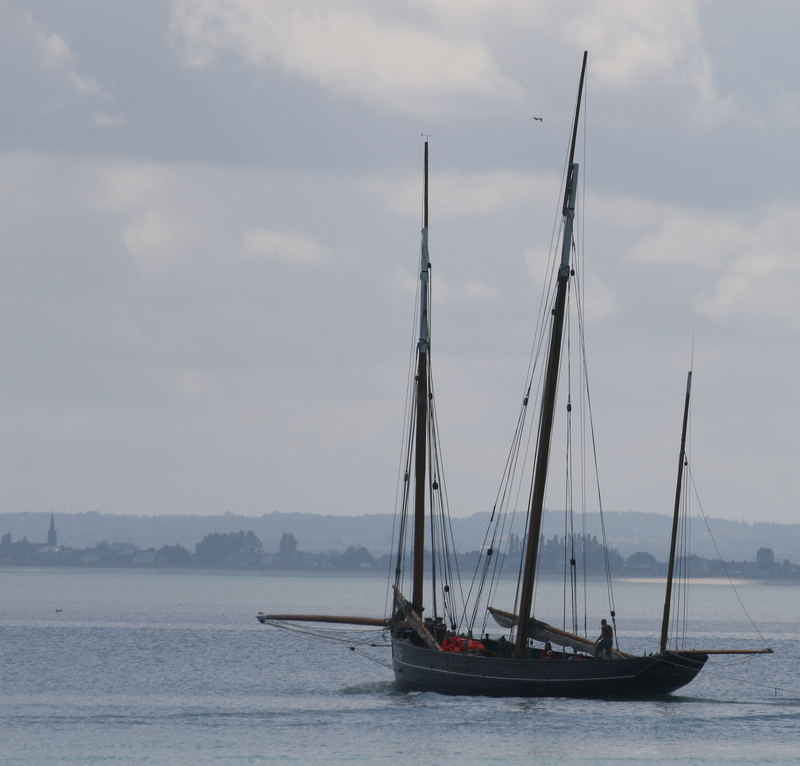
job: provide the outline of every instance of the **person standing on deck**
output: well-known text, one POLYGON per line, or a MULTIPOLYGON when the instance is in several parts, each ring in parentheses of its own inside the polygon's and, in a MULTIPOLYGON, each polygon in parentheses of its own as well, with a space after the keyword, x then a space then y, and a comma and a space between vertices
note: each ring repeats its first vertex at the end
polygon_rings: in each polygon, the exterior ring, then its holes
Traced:
POLYGON ((595 654, 596 657, 605 657, 609 658, 612 656, 613 644, 613 639, 614 635, 612 626, 607 623, 606 619, 601 619, 601 633, 596 643, 595 654))

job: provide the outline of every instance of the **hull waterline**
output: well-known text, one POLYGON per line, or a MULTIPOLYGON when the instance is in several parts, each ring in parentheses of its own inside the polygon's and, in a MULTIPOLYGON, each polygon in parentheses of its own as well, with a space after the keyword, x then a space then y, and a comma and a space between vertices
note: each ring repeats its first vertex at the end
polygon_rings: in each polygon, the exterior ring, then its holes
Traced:
POLYGON ((610 660, 590 658, 579 660, 515 659, 443 652, 418 646, 404 639, 392 638, 393 665, 396 689, 403 691, 432 691, 445 694, 465 695, 529 697, 555 696, 562 697, 642 697, 667 694, 688 684, 702 668, 708 655, 672 653, 610 660))

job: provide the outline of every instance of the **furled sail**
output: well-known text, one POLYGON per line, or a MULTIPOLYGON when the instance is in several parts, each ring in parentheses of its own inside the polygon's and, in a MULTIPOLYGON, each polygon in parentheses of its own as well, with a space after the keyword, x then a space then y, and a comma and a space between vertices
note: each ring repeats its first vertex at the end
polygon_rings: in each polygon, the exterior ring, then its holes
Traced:
MULTIPOLYGON (((550 642, 559 646, 566 647, 594 655, 597 642, 560 629, 538 620, 530 619, 528 630, 528 637, 541 642, 550 642)), ((488 610, 499 626, 506 628, 517 626, 519 619, 516 614, 489 606, 488 610)), ((613 650, 614 656, 619 657, 632 656, 617 650, 613 650)))

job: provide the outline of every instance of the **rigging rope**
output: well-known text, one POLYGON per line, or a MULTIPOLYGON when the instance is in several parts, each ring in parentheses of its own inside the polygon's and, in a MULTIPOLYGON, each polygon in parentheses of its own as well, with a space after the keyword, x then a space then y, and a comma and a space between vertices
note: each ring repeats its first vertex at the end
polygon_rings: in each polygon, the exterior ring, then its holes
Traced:
POLYGON ((387 567, 387 584, 384 609, 384 616, 388 617, 393 608, 394 600, 391 583, 400 588, 402 584, 400 580, 404 550, 410 482, 410 468, 412 436, 416 402, 414 361, 417 338, 420 293, 419 282, 417 282, 412 328, 403 416, 399 466, 395 495, 395 503, 390 550, 394 550, 397 542, 397 553, 395 562, 390 555, 387 567))
MULTIPOLYGON (((580 401, 581 461, 581 505, 583 542, 582 549, 584 635, 588 635, 588 568, 587 481, 586 454, 586 404, 585 399, 581 394, 580 401)), ((578 239, 579 246, 576 251, 575 268, 577 273, 582 274, 584 269, 586 236, 585 227, 586 217, 583 213, 586 209, 586 190, 588 183, 589 168, 588 161, 588 139, 589 89, 590 81, 584 82, 584 93, 582 159, 582 167, 580 191, 581 203, 578 209, 578 228, 580 232, 578 239)), ((577 299, 580 305, 584 304, 585 291, 582 280, 576 282, 577 299)), ((587 390, 588 382, 584 377, 582 364, 579 369, 580 391, 587 390)))
MULTIPOLYGON (((304 628, 294 624, 281 621, 266 620, 264 624, 279 629, 326 641, 348 645, 351 651, 375 663, 387 668, 392 669, 392 664, 378 659, 357 648, 367 646, 377 648, 386 648, 392 645, 385 642, 380 644, 364 641, 358 642, 346 637, 340 637, 304 628)), ((385 631, 380 631, 377 636, 383 637, 385 631)), ((376 635, 374 631, 368 633, 365 630, 365 634, 369 634, 376 635)))
MULTIPOLYGON (((458 566, 454 547, 448 495, 445 479, 433 385, 433 364, 429 353, 426 375, 428 398, 426 403, 428 413, 425 436, 426 450, 426 493, 428 504, 428 511, 430 556, 432 619, 436 619, 441 612, 454 629, 460 608, 456 604, 456 597, 460 596, 463 603, 458 566)), ((418 286, 415 307, 414 340, 410 354, 408 384, 404 417, 404 430, 401 448, 402 457, 398 484, 402 484, 402 491, 396 490, 395 524, 393 530, 392 547, 396 549, 394 577, 389 569, 389 584, 393 578, 396 589, 402 590, 409 537, 413 532, 413 525, 408 523, 411 509, 413 469, 416 445, 415 429, 420 385, 417 357, 419 349, 417 339, 421 291, 418 286)), ((434 290, 430 264, 428 264, 428 302, 434 290)), ((433 314, 428 305, 428 328, 430 334, 433 323, 433 314)), ((386 613, 391 595, 387 586, 386 613)))
MULTIPOLYGON (((704 667, 705 672, 714 672, 723 670, 720 666, 725 666, 725 677, 746 684, 756 687, 772 689, 777 693, 779 690, 790 694, 794 694, 800 696, 800 689, 796 689, 777 686, 772 684, 756 682, 746 678, 731 676, 727 669, 730 665, 739 665, 755 660, 755 656, 750 656, 726 660, 716 658, 713 664, 708 664, 704 667)), ((659 662, 677 667, 683 667, 683 666, 662 656, 658 658, 659 662)))
MULTIPOLYGON (((562 342, 566 347, 566 397, 567 403, 564 524, 564 590, 562 624, 566 628, 569 621, 574 632, 578 633, 578 555, 574 514, 574 482, 579 478, 582 517, 581 558, 583 565, 583 632, 587 633, 587 609, 589 538, 587 530, 587 440, 590 436, 601 527, 601 535, 609 608, 616 635, 616 615, 602 496, 599 480, 596 440, 588 381, 588 366, 585 341, 582 281, 570 281, 567 296, 566 329, 562 342), (581 426, 580 433, 580 474, 576 475, 574 463, 572 414, 573 398, 572 344, 573 332, 578 336, 577 351, 580 358, 579 369, 581 426), (577 306, 577 329, 573 328, 570 305, 577 306)), ((490 604, 499 588, 499 577, 508 552, 517 510, 525 483, 523 479, 535 464, 541 426, 541 411, 536 418, 527 418, 528 404, 533 388, 537 389, 535 400, 539 400, 545 371, 542 361, 546 352, 556 289, 555 270, 560 261, 557 243, 563 236, 563 210, 560 199, 555 214, 541 295, 525 380, 524 396, 483 541, 481 555, 466 596, 471 612, 465 613, 467 626, 475 626, 483 598, 490 604)), ((584 254, 573 239, 569 244, 574 255, 573 266, 582 269, 584 254)), ((541 554, 537 559, 533 598, 534 614, 542 560, 541 554)), ((531 476, 524 520, 526 529, 529 525, 533 476, 531 476)), ((583 111, 583 152, 585 166, 588 113, 583 111)), ((517 572, 517 595, 518 599, 524 558, 519 556, 517 572)), ((586 201, 585 172, 581 177, 581 200, 586 201)), ((562 187, 568 172, 566 152, 562 173, 562 187)), ((578 231, 585 232, 585 216, 578 218, 578 231)), ((514 612, 519 610, 515 599, 514 612)))
POLYGON ((719 548, 711 530, 709 523, 702 506, 691 467, 687 465, 687 471, 701 515, 713 544, 719 560, 740 605, 750 624, 758 635, 762 642, 766 642, 763 635, 756 624, 753 620, 745 606, 723 559, 720 553, 719 548))
MULTIPOLYGON (((608 543, 605 524, 604 509, 600 484, 597 451, 597 443, 589 383, 588 366, 585 339, 584 311, 582 302, 578 301, 577 311, 579 327, 579 333, 583 371, 583 375, 585 382, 585 397, 588 414, 589 433, 594 469, 595 483, 600 521, 604 559, 609 609, 615 636, 615 641, 617 635, 616 614, 608 551, 608 543)), ((576 292, 581 295, 579 275, 575 275, 579 288, 576 292)))

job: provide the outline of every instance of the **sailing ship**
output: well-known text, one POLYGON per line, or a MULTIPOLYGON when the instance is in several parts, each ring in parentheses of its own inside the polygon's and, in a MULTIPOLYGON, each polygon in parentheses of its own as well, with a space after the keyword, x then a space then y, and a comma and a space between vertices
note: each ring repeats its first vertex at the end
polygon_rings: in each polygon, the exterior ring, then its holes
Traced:
MULTIPOLYGON (((487 696, 637 697, 666 694, 683 687, 695 678, 712 654, 761 653, 772 649, 690 649, 670 646, 669 629, 676 564, 691 382, 691 371, 687 378, 666 589, 659 650, 638 656, 621 651, 607 636, 595 641, 579 633, 575 617, 570 630, 537 619, 532 612, 561 359, 570 283, 575 277, 575 265, 571 262, 579 170, 575 155, 587 59, 584 52, 569 147, 561 210, 560 258, 555 263, 555 284, 542 311, 543 367, 539 381, 540 399, 524 541, 519 559, 519 579, 513 612, 487 605, 480 624, 478 604, 495 595, 501 554, 497 542, 509 536, 499 513, 511 493, 508 482, 498 494, 504 500, 495 503, 480 562, 466 598, 453 560, 435 407, 430 354, 430 262, 428 248, 428 141, 424 146, 424 199, 419 276, 416 353, 412 368, 407 406, 408 420, 401 470, 400 508, 390 614, 384 618, 317 615, 257 614, 262 623, 314 621, 383 627, 390 637, 395 686, 399 690, 487 696), (485 629, 488 615, 508 633, 493 636, 485 629), (410 599, 403 593, 410 568, 410 599), (430 553, 426 553, 426 529, 430 529, 429 538, 430 553)), ((527 414, 534 377, 529 375, 518 425, 504 475, 508 479, 525 460, 519 458, 523 420, 527 414)), ((574 602, 576 555, 573 550, 568 567, 574 602)), ((616 615, 611 601, 612 624, 616 615)))

